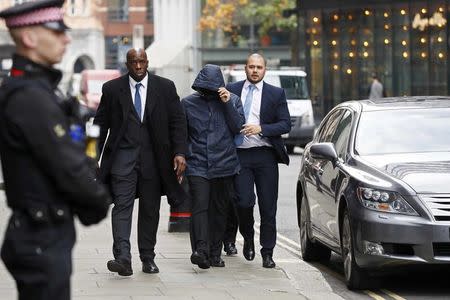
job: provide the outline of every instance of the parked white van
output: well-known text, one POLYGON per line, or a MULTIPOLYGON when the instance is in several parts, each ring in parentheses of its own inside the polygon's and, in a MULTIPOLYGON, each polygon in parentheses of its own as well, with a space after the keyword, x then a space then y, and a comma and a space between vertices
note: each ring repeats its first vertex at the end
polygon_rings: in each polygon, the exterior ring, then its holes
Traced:
MULTIPOLYGON (((283 136, 287 149, 288 153, 292 153, 295 146, 303 147, 312 140, 315 126, 312 103, 308 91, 306 79, 307 73, 299 68, 282 68, 278 69, 268 69, 265 74, 264 81, 275 86, 284 88, 286 93, 287 102, 291 118, 292 127, 290 133, 283 136)), ((243 66, 224 70, 225 82, 234 82, 246 79, 243 66)))

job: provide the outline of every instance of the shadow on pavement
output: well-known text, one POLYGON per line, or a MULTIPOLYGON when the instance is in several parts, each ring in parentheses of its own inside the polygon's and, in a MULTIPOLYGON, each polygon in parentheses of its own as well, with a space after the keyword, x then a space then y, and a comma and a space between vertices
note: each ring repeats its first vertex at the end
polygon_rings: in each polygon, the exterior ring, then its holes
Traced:
MULTIPOLYGON (((374 284, 370 290, 388 290, 406 299, 450 299, 450 287, 449 283, 450 273, 450 269, 449 265, 441 265, 427 266, 411 266, 395 267, 388 273, 377 274, 374 280, 374 284)), ((319 263, 313 263, 320 268, 325 269, 324 272, 330 271, 331 275, 334 275, 344 283, 344 273, 342 260, 338 255, 333 253, 332 257, 329 262, 319 263)))

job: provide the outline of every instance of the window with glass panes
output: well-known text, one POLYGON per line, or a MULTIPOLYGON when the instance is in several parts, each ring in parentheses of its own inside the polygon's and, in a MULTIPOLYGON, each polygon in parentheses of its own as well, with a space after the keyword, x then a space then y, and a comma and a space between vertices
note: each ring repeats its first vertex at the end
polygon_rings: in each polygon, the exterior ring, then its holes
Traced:
POLYGON ((111 21, 128 21, 128 0, 107 0, 108 2, 108 19, 111 21))
POLYGON ((305 10, 305 37, 303 41, 306 54, 306 66, 311 87, 311 95, 322 99, 322 106, 324 114, 340 102, 353 99, 365 99, 368 95, 372 74, 376 74, 384 86, 387 96, 431 95, 448 95, 450 91, 450 72, 448 64, 449 38, 450 29, 447 18, 450 14, 450 0, 393 1, 389 3, 373 5, 358 5, 346 6, 342 0, 340 6, 305 10))
POLYGON ((147 13, 146 15, 147 21, 152 22, 154 21, 153 8, 153 0, 147 0, 147 13))

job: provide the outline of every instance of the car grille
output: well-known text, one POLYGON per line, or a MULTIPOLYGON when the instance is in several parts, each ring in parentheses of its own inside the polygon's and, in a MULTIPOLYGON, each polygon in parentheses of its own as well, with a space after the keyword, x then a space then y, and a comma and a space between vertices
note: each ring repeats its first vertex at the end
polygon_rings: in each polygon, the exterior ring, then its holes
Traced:
POLYGON ((450 243, 433 243, 433 246, 434 256, 450 256, 450 243))
POLYGON ((450 221, 450 194, 437 194, 433 195, 418 195, 424 202, 428 208, 431 212, 433 216, 436 221, 450 221))
POLYGON ((406 244, 388 243, 382 243, 383 249, 384 247, 385 254, 394 255, 409 256, 413 256, 414 254, 413 244, 406 244))

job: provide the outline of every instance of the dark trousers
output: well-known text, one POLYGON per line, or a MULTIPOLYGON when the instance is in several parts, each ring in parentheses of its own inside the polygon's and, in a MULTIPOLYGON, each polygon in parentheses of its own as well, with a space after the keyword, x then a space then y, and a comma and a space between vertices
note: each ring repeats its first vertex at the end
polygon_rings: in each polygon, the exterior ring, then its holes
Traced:
POLYGON ((227 214, 227 210, 234 195, 233 180, 233 176, 227 177, 210 179, 206 179, 202 177, 194 176, 189 176, 188 181, 190 193, 192 200, 192 208, 190 235, 192 251, 202 251, 211 256, 220 256, 221 252, 223 237, 225 230, 227 214))
POLYGON ((254 223, 253 208, 255 204, 256 197, 254 191, 255 185, 258 198, 258 203, 261 220, 260 231, 260 245, 262 246, 261 255, 272 255, 276 242, 276 218, 278 191, 278 180, 279 176, 278 165, 275 152, 271 147, 256 147, 247 149, 238 149, 238 155, 241 166, 241 170, 235 179, 235 186, 237 198, 237 209, 239 221, 239 230, 245 240, 254 240, 254 223))
POLYGON ((30 221, 27 216, 19 216, 13 215, 10 220, 5 235, 5 239, 2 247, 1 255, 6 267, 13 277, 16 282, 19 300, 45 300, 49 299, 62 300, 67 300, 71 298, 70 278, 72 271, 72 251, 75 241, 75 231, 72 219, 68 220, 63 223, 53 224, 36 224, 30 221))
POLYGON ((238 229, 238 221, 236 203, 235 205, 236 200, 234 199, 233 199, 230 204, 227 211, 227 216, 226 227, 223 242, 226 243, 235 243, 236 241, 236 237, 238 229))
POLYGON ((137 238, 141 262, 150 259, 154 259, 155 255, 154 251, 160 214, 159 216, 161 197, 160 177, 154 177, 150 179, 142 178, 138 170, 134 169, 128 176, 123 176, 111 175, 111 187, 114 206, 112 210, 113 253, 115 258, 127 262, 131 262, 130 243, 130 238, 132 223, 132 216, 135 199, 138 195, 139 199, 137 238))

